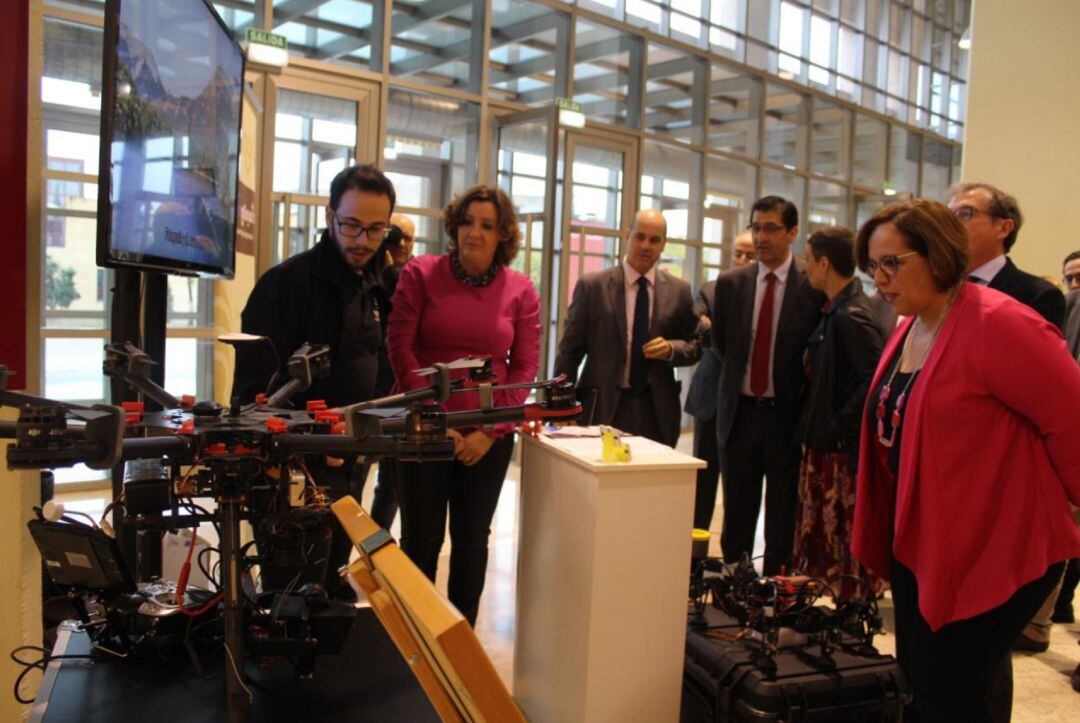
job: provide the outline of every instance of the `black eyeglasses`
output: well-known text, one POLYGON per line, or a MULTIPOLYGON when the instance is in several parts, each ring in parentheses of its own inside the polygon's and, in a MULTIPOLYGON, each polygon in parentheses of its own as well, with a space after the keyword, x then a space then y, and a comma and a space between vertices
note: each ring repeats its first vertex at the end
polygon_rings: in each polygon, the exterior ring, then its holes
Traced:
POLYGON ((867 259, 865 272, 870 276, 874 278, 879 268, 886 277, 891 278, 895 277, 901 267, 900 260, 909 256, 917 254, 917 251, 913 251, 897 255, 887 255, 876 261, 872 259, 867 259))
POLYGON ((350 220, 343 221, 335 213, 334 217, 337 222, 339 231, 341 235, 349 238, 357 238, 365 234, 369 240, 374 243, 380 243, 387 234, 389 229, 385 224, 376 224, 371 226, 365 227, 361 224, 350 220))
POLYGON ((746 227, 754 235, 764 234, 771 235, 787 230, 787 227, 771 223, 763 224, 754 224, 752 223, 746 227))

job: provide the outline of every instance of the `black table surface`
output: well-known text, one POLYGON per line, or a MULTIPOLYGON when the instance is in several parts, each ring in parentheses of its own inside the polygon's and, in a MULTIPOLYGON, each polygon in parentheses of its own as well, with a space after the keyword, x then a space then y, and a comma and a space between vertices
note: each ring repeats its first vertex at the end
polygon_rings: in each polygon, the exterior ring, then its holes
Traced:
MULTIPOLYGON (((407 665, 371 610, 362 607, 340 654, 317 656, 315 677, 306 681, 297 680, 286 660, 263 670, 250 661, 247 666, 253 700, 248 717, 250 721, 432 721, 439 719, 407 665)), ((223 658, 219 655, 207 662, 200 677, 183 654, 149 652, 124 660, 97 656, 92 660, 64 659, 54 674, 46 674, 30 717, 50 723, 83 721, 87 723, 129 721, 205 722, 226 720, 223 658)), ((55 654, 85 654, 91 651, 90 641, 84 632, 73 631, 65 638, 61 636, 55 654)))

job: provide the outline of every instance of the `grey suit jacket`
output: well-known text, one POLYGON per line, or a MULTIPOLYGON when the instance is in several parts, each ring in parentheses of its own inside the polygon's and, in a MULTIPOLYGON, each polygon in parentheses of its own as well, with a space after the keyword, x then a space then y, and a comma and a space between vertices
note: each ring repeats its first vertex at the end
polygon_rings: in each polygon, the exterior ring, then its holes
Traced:
MULTIPOLYGON (((714 346, 724 362, 718 387, 716 424, 719 444, 722 448, 726 443, 732 428, 744 377, 750 361, 753 308, 759 262, 721 273, 717 279, 712 330, 714 346)), ((818 323, 826 298, 821 292, 813 290, 806 278, 802 260, 796 257, 789 273, 782 300, 773 357, 773 381, 777 408, 781 415, 789 439, 794 440, 795 430, 800 415, 801 393, 805 380, 803 353, 808 340, 818 323)))
POLYGON ((1074 359, 1080 360, 1080 290, 1069 291, 1066 297, 1066 305, 1067 309, 1064 333, 1069 350, 1074 359))
MULTIPOLYGON (((594 396, 592 423, 609 424, 613 418, 618 404, 622 379, 626 363, 627 329, 624 273, 621 263, 616 267, 582 276, 576 284, 555 363, 555 374, 564 374, 577 385, 579 399, 588 406, 594 396), (579 378, 578 369, 584 357, 585 364, 579 378)), ((677 441, 680 423, 679 393, 681 388, 674 376, 673 367, 693 364, 700 355, 700 344, 695 333, 698 320, 692 309, 691 289, 688 283, 662 270, 657 270, 649 338, 662 337, 672 343, 674 355, 671 361, 647 360, 648 378, 655 409, 665 442, 672 445, 677 441)))

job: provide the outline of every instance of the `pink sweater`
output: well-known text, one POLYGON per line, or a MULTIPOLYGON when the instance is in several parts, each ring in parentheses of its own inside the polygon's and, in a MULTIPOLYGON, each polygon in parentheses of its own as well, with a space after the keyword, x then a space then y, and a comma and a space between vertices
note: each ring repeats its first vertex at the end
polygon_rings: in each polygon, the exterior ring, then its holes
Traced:
MULTIPOLYGON (((458 280, 452 273, 448 254, 417 256, 404 267, 392 300, 392 312, 388 320, 388 351, 398 390, 410 390, 427 386, 430 381, 412 372, 438 362, 448 362, 471 355, 491 356, 493 370, 500 384, 530 382, 535 379, 539 357, 540 329, 539 316, 540 300, 528 276, 504 267, 488 287, 472 287, 458 280)), ((480 403, 477 391, 455 393, 442 407, 447 411, 477 409, 480 403)), ((513 390, 494 393, 495 406, 521 405, 529 394, 528 390, 513 390)), ((513 430, 514 424, 496 426, 499 437, 513 430)), ((462 370, 454 376, 466 376, 462 370)))
MULTIPOLYGON (((889 471, 871 425, 876 399, 867 399, 866 423, 862 425, 852 553, 875 573, 888 578, 893 556, 913 572, 918 582, 919 608, 933 632, 949 623, 978 615, 1005 603, 1018 588, 1042 576, 1051 564, 1080 555, 1080 534, 1072 519, 1069 503, 1080 506, 1080 429, 1075 420, 1080 404, 1080 374, 1058 330, 1032 310, 995 290, 965 282, 917 379, 904 411, 899 480, 889 471)), ((900 325, 884 349, 871 389, 877 388, 913 322, 911 318, 900 325)))

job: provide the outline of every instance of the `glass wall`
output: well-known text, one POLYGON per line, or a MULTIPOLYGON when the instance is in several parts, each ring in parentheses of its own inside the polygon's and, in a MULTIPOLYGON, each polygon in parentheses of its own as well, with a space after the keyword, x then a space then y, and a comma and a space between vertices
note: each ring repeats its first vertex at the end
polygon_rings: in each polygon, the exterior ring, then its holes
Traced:
MULTIPOLYGON (((787 196, 799 206, 803 233, 820 224, 856 224, 893 197, 910 195, 940 198, 959 177, 968 59, 958 41, 970 30, 971 0, 393 0, 215 0, 214 6, 238 40, 253 26, 283 35, 289 40, 290 66, 282 70, 250 66, 253 76, 290 78, 274 100, 274 118, 262 118, 270 142, 261 145, 258 163, 276 201, 263 212, 271 263, 310 246, 323 222, 319 205, 334 174, 351 162, 379 162, 396 184, 399 208, 417 222, 417 254, 442 250, 441 209, 454 194, 477 182, 500 183, 519 207, 527 243, 516 264, 539 281, 540 267, 560 250, 543 246, 547 205, 561 214, 561 192, 547 157, 549 136, 560 133, 552 114, 501 139, 497 119, 543 112, 562 97, 579 103, 589 127, 636 145, 635 162, 620 177, 604 159, 581 152, 574 167, 573 223, 607 229, 596 254, 582 241, 587 266, 610 255, 620 207, 656 207, 666 215, 670 238, 663 264, 695 285, 729 265, 732 239, 747 223, 746 210, 754 198, 770 192, 787 196), (332 89, 362 83, 378 88, 368 108, 332 89), (378 113, 369 138, 356 124, 378 113)), ((31 0, 42 8, 44 49, 40 94, 42 125, 43 366, 48 391, 91 402, 105 394, 95 374, 107 328, 111 273, 94 264, 103 0, 31 0)), ((170 333, 168 375, 181 390, 209 394, 212 370, 207 342, 213 311, 211 284, 174 278, 169 282, 170 333)))

